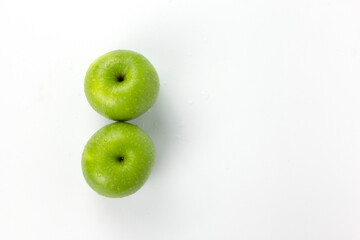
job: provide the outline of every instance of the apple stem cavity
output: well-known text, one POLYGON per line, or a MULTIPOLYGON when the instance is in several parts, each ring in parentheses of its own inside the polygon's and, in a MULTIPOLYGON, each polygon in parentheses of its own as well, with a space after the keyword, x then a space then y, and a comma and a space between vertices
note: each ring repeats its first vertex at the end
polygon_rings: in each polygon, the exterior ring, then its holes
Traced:
POLYGON ((124 157, 120 156, 122 157, 119 157, 117 158, 118 162, 123 162, 124 161, 124 157))
POLYGON ((117 79, 118 82, 123 82, 124 80, 124 76, 118 76, 117 79))

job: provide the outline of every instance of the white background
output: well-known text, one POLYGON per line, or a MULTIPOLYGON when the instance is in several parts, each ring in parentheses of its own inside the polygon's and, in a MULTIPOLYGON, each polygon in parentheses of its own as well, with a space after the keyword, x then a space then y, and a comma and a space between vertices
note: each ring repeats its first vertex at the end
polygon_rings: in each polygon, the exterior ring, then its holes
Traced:
POLYGON ((111 240, 164 239, 328 240, 360 240, 360 2, 343 0, 265 0, 179 1, 175 0, 111 1, 0 1, 0 107, 1 111, 0 190, 0 239, 107 239, 111 240), (157 69, 161 80, 161 93, 152 111, 134 121, 152 137, 157 149, 157 162, 150 178, 141 190, 126 199, 110 199, 99 196, 88 187, 83 178, 80 164, 83 147, 91 135, 110 121, 97 114, 88 104, 83 91, 84 75, 89 65, 97 57, 114 49, 132 49, 145 55, 157 69))

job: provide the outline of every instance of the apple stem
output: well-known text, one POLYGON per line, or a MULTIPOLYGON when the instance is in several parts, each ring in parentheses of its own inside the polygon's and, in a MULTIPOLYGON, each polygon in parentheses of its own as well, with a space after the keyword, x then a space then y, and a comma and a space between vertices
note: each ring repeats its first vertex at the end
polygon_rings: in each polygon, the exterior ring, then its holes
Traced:
POLYGON ((117 79, 118 82, 120 82, 124 81, 124 76, 118 76, 117 79))

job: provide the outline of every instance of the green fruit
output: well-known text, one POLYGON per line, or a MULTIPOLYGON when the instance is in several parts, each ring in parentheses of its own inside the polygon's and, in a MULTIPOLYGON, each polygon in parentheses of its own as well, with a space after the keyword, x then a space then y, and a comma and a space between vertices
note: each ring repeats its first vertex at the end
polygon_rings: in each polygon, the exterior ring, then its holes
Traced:
POLYGON ((86 96, 91 106, 99 113, 113 120, 120 121, 126 121, 137 117, 146 112, 155 103, 159 89, 159 81, 157 73, 151 63, 143 56, 135 52, 127 50, 116 50, 105 54, 96 59, 90 66, 86 74, 84 87, 86 96))
POLYGON ((90 139, 85 146, 82 157, 82 169, 84 177, 91 188, 99 194, 109 197, 123 197, 135 193, 146 181, 151 172, 155 159, 155 150, 154 145, 150 137, 142 130, 136 126, 128 123, 118 122, 106 126, 97 131, 90 139))

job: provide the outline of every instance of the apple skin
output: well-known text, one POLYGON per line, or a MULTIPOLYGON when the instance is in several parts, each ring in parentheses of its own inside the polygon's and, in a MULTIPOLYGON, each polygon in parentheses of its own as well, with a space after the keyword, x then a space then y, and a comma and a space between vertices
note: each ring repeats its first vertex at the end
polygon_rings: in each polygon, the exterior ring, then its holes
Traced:
POLYGON ((82 168, 83 174, 87 183, 94 191, 103 196, 117 198, 124 197, 134 193, 143 186, 150 174, 155 161, 155 147, 150 137, 142 130, 136 126, 129 123, 117 122, 106 126, 97 131, 90 139, 85 146, 82 156, 82 168))
POLYGON ((149 108, 153 106, 158 95, 159 89, 159 80, 157 72, 151 63, 142 55, 130 50, 116 50, 105 54, 96 59, 90 66, 86 74, 84 87, 86 96, 88 101, 94 110, 106 117, 116 121, 125 121, 133 119, 146 112, 149 108))

